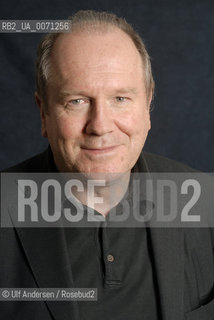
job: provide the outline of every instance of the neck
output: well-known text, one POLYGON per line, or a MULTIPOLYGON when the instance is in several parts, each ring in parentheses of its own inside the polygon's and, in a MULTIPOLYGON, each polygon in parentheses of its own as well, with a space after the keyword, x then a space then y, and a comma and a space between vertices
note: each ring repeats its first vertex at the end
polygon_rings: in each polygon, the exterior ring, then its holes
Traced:
POLYGON ((127 190, 129 184, 130 176, 130 170, 129 172, 118 174, 113 174, 109 175, 105 174, 97 174, 93 178, 91 175, 83 178, 84 187, 84 191, 79 192, 76 190, 72 190, 72 192, 79 201, 85 205, 94 209, 98 212, 105 216, 109 213, 108 212, 120 202, 124 196, 127 190))

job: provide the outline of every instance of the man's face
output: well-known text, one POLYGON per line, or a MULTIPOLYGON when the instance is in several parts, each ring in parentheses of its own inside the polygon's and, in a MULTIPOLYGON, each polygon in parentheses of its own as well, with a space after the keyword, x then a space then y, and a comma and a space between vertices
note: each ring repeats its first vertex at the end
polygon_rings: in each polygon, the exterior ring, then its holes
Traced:
POLYGON ((96 32, 92 33, 80 32, 61 35, 56 41, 51 59, 51 76, 48 85, 48 114, 43 113, 43 104, 39 103, 42 117, 42 127, 43 135, 48 137, 57 167, 60 171, 95 173, 114 173, 129 172, 136 162, 146 139, 150 126, 149 102, 146 95, 141 57, 128 35, 117 29, 103 34, 96 32))

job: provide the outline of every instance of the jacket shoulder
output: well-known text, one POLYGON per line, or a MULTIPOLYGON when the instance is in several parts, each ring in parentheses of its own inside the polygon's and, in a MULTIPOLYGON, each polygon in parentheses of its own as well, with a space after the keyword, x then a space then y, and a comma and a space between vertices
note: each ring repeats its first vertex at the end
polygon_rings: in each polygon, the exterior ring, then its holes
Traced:
POLYGON ((147 152, 143 152, 142 157, 143 155, 143 160, 145 163, 149 172, 195 172, 198 171, 190 167, 189 166, 174 160, 158 155, 147 152))
POLYGON ((38 172, 47 172, 48 170, 48 150, 45 151, 34 156, 16 165, 3 170, 3 172, 13 173, 17 173, 38 172))

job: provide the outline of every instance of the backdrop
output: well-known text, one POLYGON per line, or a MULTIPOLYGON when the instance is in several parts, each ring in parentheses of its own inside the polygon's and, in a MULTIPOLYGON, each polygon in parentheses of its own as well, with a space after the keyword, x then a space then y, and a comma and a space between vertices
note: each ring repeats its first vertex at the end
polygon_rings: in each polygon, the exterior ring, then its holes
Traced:
MULTIPOLYGON (((163 155, 185 163, 195 168, 206 171, 214 171, 214 148, 213 144, 214 132, 214 108, 213 104, 214 92, 213 88, 214 82, 214 0, 180 0, 160 1, 144 0, 132 1, 122 0, 118 1, 96 0, 75 0, 17 1, 12 1, 1 1, 0 8, 1 19, 65 19, 79 9, 94 9, 111 11, 123 17, 135 27, 144 39, 152 59, 153 72, 156 84, 155 98, 151 115, 152 127, 146 144, 145 150, 163 155)), ((34 101, 34 95, 35 81, 34 70, 36 50, 42 34, 19 34, 0 34, 0 161, 0 169, 13 165, 43 150, 47 145, 47 141, 41 137, 39 113, 34 101)))

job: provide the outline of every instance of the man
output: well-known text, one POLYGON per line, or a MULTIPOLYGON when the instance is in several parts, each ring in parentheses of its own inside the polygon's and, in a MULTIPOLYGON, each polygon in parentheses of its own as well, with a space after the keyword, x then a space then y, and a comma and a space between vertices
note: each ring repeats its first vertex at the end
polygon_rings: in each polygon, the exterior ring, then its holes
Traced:
MULTIPOLYGON (((77 173, 86 180, 95 180, 101 176, 106 181, 105 185, 96 188, 96 194, 103 198, 103 203, 92 206, 102 216, 108 216, 113 208, 118 206, 125 195, 131 182, 131 172, 186 172, 189 168, 166 159, 141 152, 150 128, 150 108, 154 87, 149 57, 142 41, 135 31, 122 19, 111 14, 91 11, 80 11, 71 20, 71 33, 48 35, 40 44, 37 63, 37 85, 36 100, 40 110, 43 136, 48 138, 50 146, 47 151, 7 171, 10 172, 64 172, 77 173), (113 200, 113 204, 108 201, 111 190, 117 194, 113 200)), ((165 320, 198 319, 212 319, 214 315, 213 284, 214 279, 213 246, 210 230, 155 228, 101 228, 10 228, 1 230, 1 262, 0 283, 2 288, 98 288, 98 298, 97 302, 81 301, 2 302, 0 307, 4 319, 97 319, 161 319, 165 320)), ((88 190, 75 190, 75 196, 85 207, 89 206, 89 197, 88 190)))

